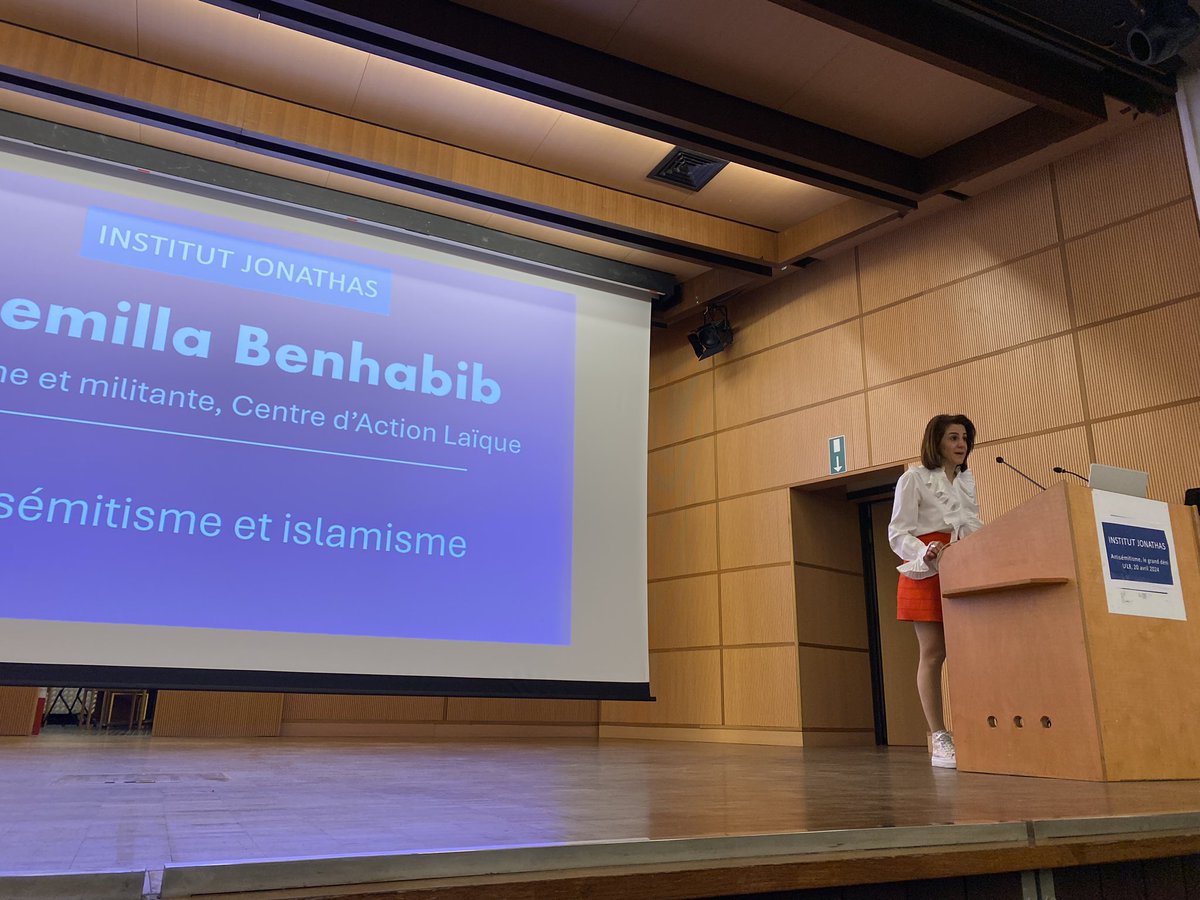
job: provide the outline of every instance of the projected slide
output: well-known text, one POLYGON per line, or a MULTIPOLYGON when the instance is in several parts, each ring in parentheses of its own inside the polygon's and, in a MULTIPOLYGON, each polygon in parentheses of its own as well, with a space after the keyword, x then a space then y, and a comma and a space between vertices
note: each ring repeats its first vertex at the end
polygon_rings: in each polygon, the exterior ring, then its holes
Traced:
POLYGON ((564 290, 361 244, 102 189, 22 171, 2 170, 3 266, 0 272, 0 535, 5 561, 0 618, 249 632, 540 645, 571 644, 576 397, 576 295, 564 290))

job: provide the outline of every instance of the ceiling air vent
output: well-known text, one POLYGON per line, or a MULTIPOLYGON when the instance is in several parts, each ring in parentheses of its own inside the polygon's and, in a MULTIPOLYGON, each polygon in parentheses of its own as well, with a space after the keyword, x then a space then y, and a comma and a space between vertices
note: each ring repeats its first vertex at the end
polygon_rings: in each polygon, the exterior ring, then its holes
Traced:
POLYGON ((692 151, 677 147, 669 153, 659 165, 647 176, 651 179, 664 182, 694 191, 698 191, 706 184, 723 168, 727 165, 727 161, 714 158, 692 151))

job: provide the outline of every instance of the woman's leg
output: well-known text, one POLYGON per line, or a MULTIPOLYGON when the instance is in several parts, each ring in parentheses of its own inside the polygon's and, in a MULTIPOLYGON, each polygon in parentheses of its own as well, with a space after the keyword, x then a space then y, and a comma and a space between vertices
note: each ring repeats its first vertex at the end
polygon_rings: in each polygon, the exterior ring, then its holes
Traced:
POLYGON ((914 623, 919 645, 920 655, 917 674, 917 686, 924 713, 931 733, 944 730, 942 682, 942 669, 946 654, 944 628, 942 622, 924 622, 918 621, 914 623))

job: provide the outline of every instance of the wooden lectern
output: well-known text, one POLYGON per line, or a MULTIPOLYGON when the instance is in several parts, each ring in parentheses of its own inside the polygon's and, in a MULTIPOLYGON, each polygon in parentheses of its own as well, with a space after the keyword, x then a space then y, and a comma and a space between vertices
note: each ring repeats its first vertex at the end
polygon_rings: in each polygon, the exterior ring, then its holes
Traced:
POLYGON ((1168 507, 1187 618, 1183 621, 1109 613, 1090 488, 1062 482, 947 549, 940 566, 944 608, 951 709, 960 771, 1105 781, 1200 779, 1200 556, 1196 510, 1174 504, 1168 507))

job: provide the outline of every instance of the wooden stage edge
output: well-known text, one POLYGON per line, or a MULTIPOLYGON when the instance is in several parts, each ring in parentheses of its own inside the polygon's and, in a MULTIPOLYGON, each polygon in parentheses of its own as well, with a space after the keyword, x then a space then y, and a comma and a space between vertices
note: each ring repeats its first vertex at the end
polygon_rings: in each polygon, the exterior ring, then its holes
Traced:
POLYGON ((62 732, 40 738, 0 739, 0 796, 7 798, 0 822, 0 898, 218 900, 545 898, 694 898, 1061 870, 1112 863, 1192 857, 1200 874, 1200 782, 1092 783, 931 770, 924 751, 898 748, 802 748, 637 741, 552 740, 496 741, 239 739, 172 739, 62 732))
MULTIPOLYGON (((641 853, 630 853, 629 845, 590 845, 473 852, 474 860, 459 854, 249 862, 218 866, 170 866, 164 871, 160 896, 212 900, 284 900, 288 898, 324 898, 454 900, 529 897, 616 900, 633 897, 694 898, 887 883, 1010 872, 1033 871, 1136 860, 1177 857, 1200 853, 1200 814, 1183 823, 1144 817, 1123 824, 1133 831, 1119 834, 1082 834, 1039 841, 1036 837, 975 843, 972 826, 944 826, 937 843, 886 847, 923 839, 909 829, 879 829, 874 831, 909 832, 904 836, 863 831, 826 833, 812 844, 840 844, 841 850, 802 849, 814 835, 760 836, 643 844, 641 853), (631 864, 630 855, 647 861, 631 864), (781 852, 766 853, 772 844, 781 852), (1159 825, 1184 825, 1162 830, 1159 825)), ((1040 823, 1029 822, 998 826, 1003 831, 1036 832, 1040 823)), ((1085 832, 1098 823, 1079 824, 1085 832)))

